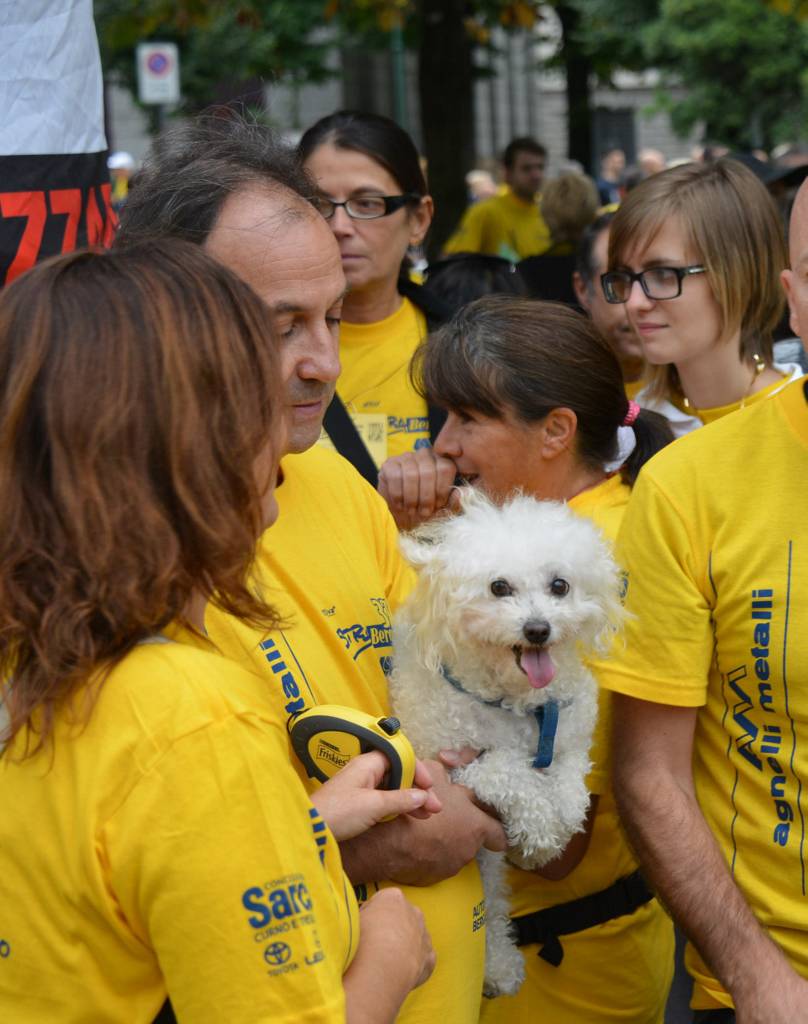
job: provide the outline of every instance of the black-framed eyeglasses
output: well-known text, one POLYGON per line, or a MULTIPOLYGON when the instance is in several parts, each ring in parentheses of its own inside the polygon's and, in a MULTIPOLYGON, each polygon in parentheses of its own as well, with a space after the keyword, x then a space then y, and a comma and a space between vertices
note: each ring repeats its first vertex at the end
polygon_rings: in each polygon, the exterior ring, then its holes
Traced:
POLYGON ((338 207, 342 207, 351 219, 368 220, 388 216, 410 203, 417 202, 423 197, 415 193, 410 192, 401 195, 391 196, 380 196, 372 195, 352 197, 342 202, 338 202, 323 196, 318 196, 315 201, 316 205, 325 220, 331 219, 338 207))
POLYGON ((638 281, 645 295, 652 300, 664 300, 676 298, 681 295, 683 281, 686 276, 703 273, 707 270, 702 264, 682 267, 673 267, 661 266, 649 268, 636 273, 624 270, 607 272, 600 279, 605 298, 609 303, 618 304, 627 302, 634 282, 638 281))

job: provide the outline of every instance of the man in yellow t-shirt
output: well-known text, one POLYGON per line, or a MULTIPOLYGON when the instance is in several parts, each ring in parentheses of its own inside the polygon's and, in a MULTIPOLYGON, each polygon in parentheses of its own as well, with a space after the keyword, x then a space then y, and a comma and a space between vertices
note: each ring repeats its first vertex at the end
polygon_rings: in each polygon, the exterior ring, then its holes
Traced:
MULTIPOLYGON (((644 467, 629 504, 619 540, 618 556, 627 570, 627 602, 630 613, 624 655, 601 672, 600 683, 615 692, 615 778, 620 809, 646 872, 692 941, 686 960, 695 983, 692 1003, 699 1021, 735 1020, 765 1024, 808 1020, 808 873, 806 869, 804 784, 808 774, 808 525, 805 496, 808 477, 808 389, 800 379, 761 403, 734 413, 676 442, 644 467)), ((795 333, 808 334, 808 187, 803 186, 793 207, 790 240, 792 270, 783 272, 795 333)))
POLYGON ((507 188, 503 193, 472 205, 465 212, 458 228, 444 246, 444 253, 477 252, 503 257, 515 261, 545 252, 551 245, 550 232, 540 213, 538 198, 543 179, 546 161, 546 148, 532 138, 522 137, 511 140, 503 154, 504 175, 507 188))
MULTIPOLYGON (((300 180, 293 156, 267 134, 231 118, 227 123, 202 119, 179 127, 145 164, 138 186, 124 208, 118 246, 169 233, 196 242, 246 280, 266 302, 281 342, 281 362, 288 398, 289 437, 278 496, 282 516, 258 548, 256 583, 266 588, 284 616, 285 627, 269 637, 213 610, 206 621, 210 636, 223 653, 260 673, 274 698, 278 721, 285 726, 291 712, 316 703, 340 703, 375 713, 387 712, 386 663, 392 653, 389 616, 409 584, 398 550, 396 530, 382 500, 341 457, 315 446, 339 370, 338 324, 345 285, 337 243, 326 223, 305 199, 309 183, 300 180), (183 183, 183 208, 177 206, 177 180, 183 183)), ((363 896, 383 884, 398 884, 423 911, 439 963, 429 981, 408 997, 398 1018, 403 1024, 475 1024, 484 964, 483 894, 474 856, 483 842, 500 850, 506 845, 501 824, 475 806, 467 789, 451 784, 441 765, 429 763, 443 810, 427 821, 401 818, 379 825, 341 847, 347 874, 363 896)))

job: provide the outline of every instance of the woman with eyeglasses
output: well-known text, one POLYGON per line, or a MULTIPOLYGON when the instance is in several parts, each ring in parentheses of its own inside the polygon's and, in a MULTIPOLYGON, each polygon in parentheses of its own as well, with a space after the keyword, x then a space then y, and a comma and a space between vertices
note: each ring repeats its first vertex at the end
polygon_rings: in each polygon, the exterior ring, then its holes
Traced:
POLYGON ((437 299, 430 300, 410 278, 407 250, 422 243, 432 220, 433 207, 416 149, 408 134, 392 120, 375 114, 341 111, 320 120, 303 135, 299 147, 300 157, 317 184, 319 207, 338 241, 347 284, 340 335, 341 373, 337 388, 338 403, 329 410, 324 427, 334 443, 376 485, 376 472, 387 457, 427 446, 440 424, 430 424, 428 406, 409 383, 408 362, 428 331, 427 318, 443 319, 444 311, 437 299), (346 450, 342 442, 346 430, 366 451, 362 465, 353 455, 356 445, 346 450), (347 427, 339 402, 351 417, 347 427))
POLYGON ((649 385, 637 396, 640 404, 665 413, 676 434, 681 434, 770 396, 801 373, 798 366, 773 364, 772 336, 785 302, 778 276, 788 263, 781 224, 774 202, 759 179, 739 162, 727 157, 710 164, 688 164, 653 175, 629 193, 611 223, 608 272, 600 279, 608 302, 625 303, 628 319, 640 338, 649 367, 649 385))

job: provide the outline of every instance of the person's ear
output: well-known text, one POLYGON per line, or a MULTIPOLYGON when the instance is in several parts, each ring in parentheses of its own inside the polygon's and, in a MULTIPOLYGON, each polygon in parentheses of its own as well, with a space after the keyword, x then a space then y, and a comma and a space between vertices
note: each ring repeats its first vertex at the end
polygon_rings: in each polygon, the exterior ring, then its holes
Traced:
POLYGON ((541 454, 546 459, 553 459, 565 452, 572 450, 577 430, 577 417, 574 411, 566 407, 559 407, 552 410, 545 418, 542 425, 541 454))
POLYGON ((410 227, 410 234, 409 245, 414 246, 420 245, 426 235, 434 215, 434 205, 431 195, 422 197, 417 207, 413 207, 410 211, 409 223, 410 227))

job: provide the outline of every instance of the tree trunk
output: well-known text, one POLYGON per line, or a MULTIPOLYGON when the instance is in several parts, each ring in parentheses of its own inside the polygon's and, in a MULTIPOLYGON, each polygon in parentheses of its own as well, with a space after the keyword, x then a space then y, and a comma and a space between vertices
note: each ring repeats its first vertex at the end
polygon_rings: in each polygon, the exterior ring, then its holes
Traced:
POLYGON ((472 44, 464 25, 467 3, 463 0, 420 0, 418 7, 420 26, 419 75, 419 92, 422 128, 430 189, 435 203, 435 217, 428 240, 428 253, 433 259, 455 227, 467 204, 465 175, 473 166, 474 150, 473 67, 472 44))
POLYGON ((565 3, 558 3, 555 8, 562 25, 562 57, 566 75, 566 91, 568 111, 568 158, 581 162, 586 171, 594 173, 592 148, 593 142, 593 116, 590 85, 591 67, 589 59, 578 48, 575 36, 580 17, 577 9, 565 3))

